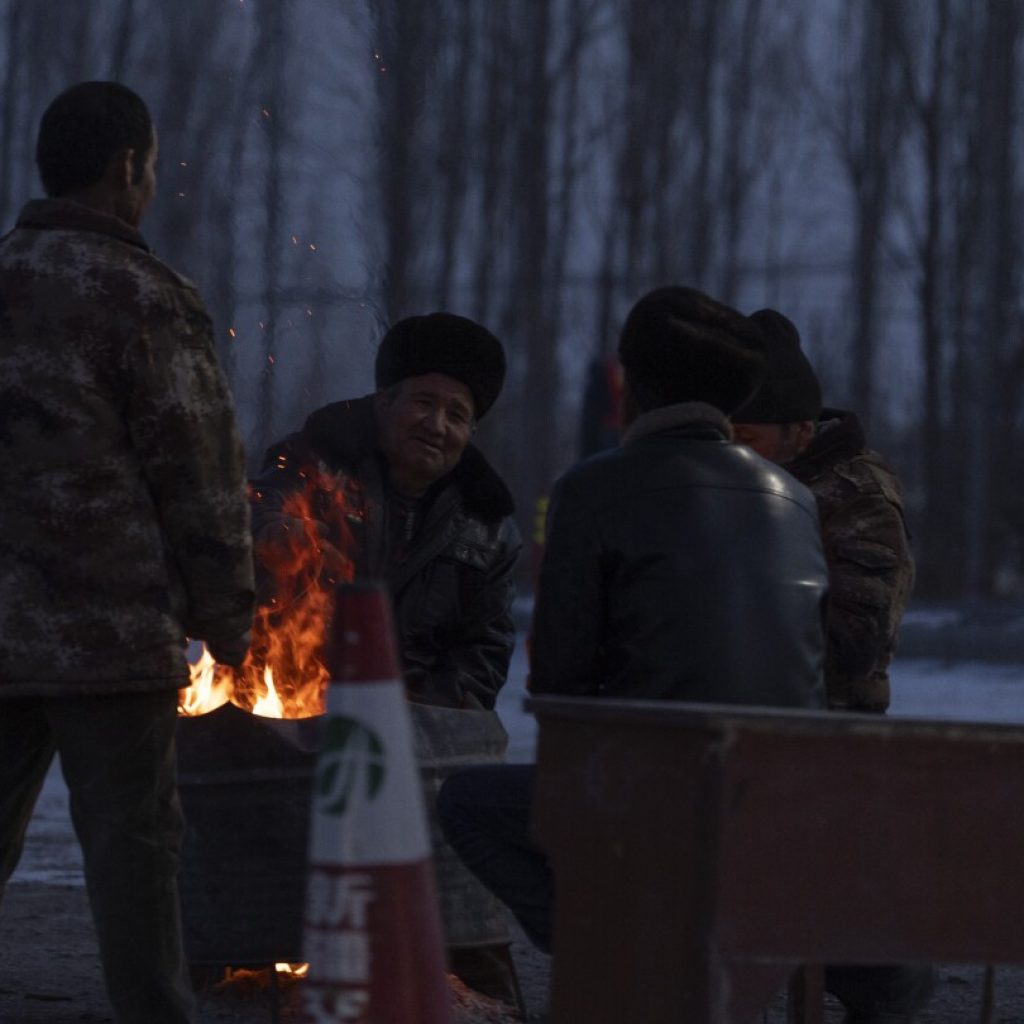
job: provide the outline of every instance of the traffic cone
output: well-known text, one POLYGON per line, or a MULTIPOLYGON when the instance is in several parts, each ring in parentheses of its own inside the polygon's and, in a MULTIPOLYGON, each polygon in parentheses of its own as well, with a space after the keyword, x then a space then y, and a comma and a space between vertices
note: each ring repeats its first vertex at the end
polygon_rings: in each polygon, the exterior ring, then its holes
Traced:
POLYGON ((310 1024, 451 1024, 450 996, 445 976, 444 946, 422 793, 394 637, 390 601, 383 585, 365 583, 339 586, 327 657, 329 676, 323 734, 314 782, 305 924, 305 957, 311 966, 304 986, 305 1019, 310 1024))

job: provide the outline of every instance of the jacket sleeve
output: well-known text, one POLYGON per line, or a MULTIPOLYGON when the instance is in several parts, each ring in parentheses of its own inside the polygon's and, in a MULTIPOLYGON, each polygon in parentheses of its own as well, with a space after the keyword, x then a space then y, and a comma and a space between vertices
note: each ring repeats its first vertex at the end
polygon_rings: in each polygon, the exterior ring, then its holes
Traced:
POLYGON ((530 690, 535 693, 580 696, 596 693, 601 652, 603 556, 597 525, 588 502, 563 478, 554 487, 549 506, 545 546, 534 612, 532 635, 530 690))
POLYGON ((211 322, 197 294, 184 290, 165 295, 165 302, 152 305, 131 343, 124 349, 122 370, 129 440, 138 455, 171 560, 183 584, 187 602, 182 623, 185 633, 198 639, 227 641, 239 637, 251 627, 254 601, 253 572, 244 454, 236 423, 232 400, 214 351, 211 322))
MULTIPOLYGON (((521 538, 513 520, 509 518, 503 521, 500 528, 498 552, 479 590, 475 591, 471 610, 463 618, 445 653, 444 667, 439 670, 436 665, 423 666, 424 679, 419 685, 413 684, 412 689, 434 694, 437 703, 449 703, 453 694, 458 695, 460 706, 467 709, 493 709, 498 693, 506 681, 515 641, 515 628, 512 611, 515 588, 513 573, 521 550, 521 538)), ((417 674, 417 665, 409 663, 410 651, 406 649, 406 677, 417 674)))
POLYGON ((852 492, 849 499, 838 504, 822 525, 830 578, 830 597, 828 617, 828 660, 830 673, 851 679, 867 675, 889 654, 895 633, 908 601, 914 577, 914 566, 900 508, 881 490, 858 488, 852 492))
POLYGON ((251 496, 252 506, 252 534, 258 545, 262 537, 270 533, 287 518, 283 508, 286 498, 299 490, 304 484, 301 474, 309 456, 294 434, 268 449, 264 456, 260 473, 252 482, 251 496))

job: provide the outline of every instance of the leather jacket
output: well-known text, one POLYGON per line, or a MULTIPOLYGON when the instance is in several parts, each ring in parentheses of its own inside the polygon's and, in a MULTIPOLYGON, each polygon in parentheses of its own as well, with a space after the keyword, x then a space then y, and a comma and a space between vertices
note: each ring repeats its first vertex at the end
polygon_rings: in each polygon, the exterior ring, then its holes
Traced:
POLYGON ((377 447, 377 429, 372 396, 333 403, 312 413, 301 431, 268 449, 260 476, 253 482, 253 529, 256 542, 280 520, 283 497, 316 478, 314 504, 323 509, 328 541, 353 559, 356 577, 385 579, 393 597, 397 640, 409 698, 426 704, 475 710, 493 708, 498 691, 505 681, 516 634, 510 611, 514 590, 512 573, 522 544, 511 515, 514 505, 507 488, 476 447, 469 445, 454 469, 433 486, 423 499, 417 528, 398 558, 389 548, 391 534, 385 465, 377 447), (332 522, 330 488, 345 491, 345 523, 332 522))
POLYGON ((542 693, 801 707, 823 706, 823 613, 828 580, 814 499, 796 480, 753 452, 729 442, 730 428, 719 410, 701 403, 687 403, 649 411, 634 422, 620 447, 581 462, 561 478, 553 490, 534 621, 531 690, 542 693))

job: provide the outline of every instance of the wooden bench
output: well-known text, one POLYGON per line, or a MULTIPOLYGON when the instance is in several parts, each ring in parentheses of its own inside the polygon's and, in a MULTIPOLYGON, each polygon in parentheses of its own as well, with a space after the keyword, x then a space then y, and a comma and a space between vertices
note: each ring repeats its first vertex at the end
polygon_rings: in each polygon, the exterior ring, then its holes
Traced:
MULTIPOLYGON (((750 1024, 801 965, 829 963, 1024 962, 1024 728, 676 703, 535 697, 527 703, 540 723, 534 832, 552 859, 557 893, 552 990, 553 1024, 750 1024)), ((821 1021, 820 972, 798 975, 792 1020, 821 1021)))

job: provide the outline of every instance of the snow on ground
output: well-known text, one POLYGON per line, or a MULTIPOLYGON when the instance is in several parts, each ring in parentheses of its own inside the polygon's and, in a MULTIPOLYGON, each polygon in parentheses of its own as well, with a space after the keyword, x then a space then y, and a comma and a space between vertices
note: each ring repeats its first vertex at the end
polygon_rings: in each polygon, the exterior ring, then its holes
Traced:
MULTIPOLYGON (((1024 724, 1024 664, 997 664, 973 662, 948 663, 935 660, 911 660, 893 663, 891 715, 951 720, 1024 724)), ((80 855, 70 823, 66 790, 56 762, 48 775, 29 830, 24 853, 11 882, 49 882, 57 884, 82 884, 80 855)), ((511 666, 508 682, 499 697, 498 710, 509 734, 509 761, 525 762, 533 759, 537 729, 533 718, 522 709, 527 671, 525 654, 519 644, 511 666)))

